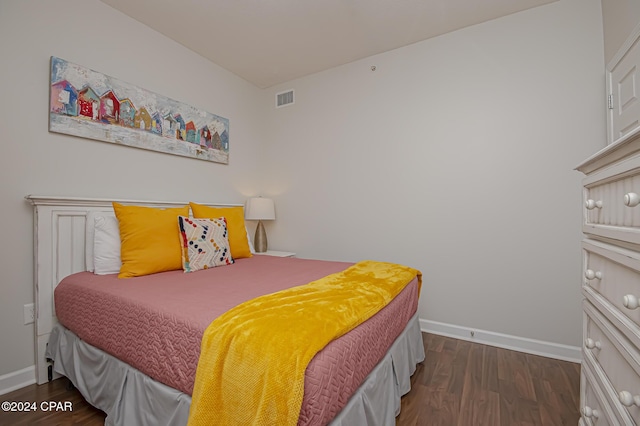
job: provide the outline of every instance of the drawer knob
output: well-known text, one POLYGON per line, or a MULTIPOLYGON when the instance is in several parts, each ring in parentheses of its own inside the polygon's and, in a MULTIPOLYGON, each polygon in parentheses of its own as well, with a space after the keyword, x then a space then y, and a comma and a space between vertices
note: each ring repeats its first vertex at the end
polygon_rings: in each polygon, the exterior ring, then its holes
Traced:
POLYGON ((640 395, 632 395, 630 392, 626 391, 621 391, 618 396, 620 401, 623 405, 627 407, 631 407, 634 405, 640 406, 640 395))
POLYGON ((582 416, 589 418, 594 418, 596 419, 600 417, 600 413, 597 409, 593 409, 588 406, 586 406, 581 409, 582 416))
POLYGON ((601 343, 600 341, 596 341, 590 338, 588 338, 585 340, 585 344, 586 348, 591 349, 601 349, 601 343))
POLYGON ((591 210, 595 208, 602 208, 603 204, 604 203, 600 200, 596 201, 592 199, 588 199, 585 203, 585 207, 589 210, 591 210))
POLYGON ((640 196, 636 193, 628 193, 624 195, 624 204, 629 207, 634 207, 640 204, 640 196))
POLYGON ((602 279, 602 272, 598 271, 594 271, 590 269, 587 269, 585 272, 585 276, 588 280, 599 279, 599 280, 602 279))
POLYGON ((625 308, 632 310, 638 308, 640 305, 637 297, 634 295, 628 294, 630 295, 625 295, 623 298, 623 304, 625 308))

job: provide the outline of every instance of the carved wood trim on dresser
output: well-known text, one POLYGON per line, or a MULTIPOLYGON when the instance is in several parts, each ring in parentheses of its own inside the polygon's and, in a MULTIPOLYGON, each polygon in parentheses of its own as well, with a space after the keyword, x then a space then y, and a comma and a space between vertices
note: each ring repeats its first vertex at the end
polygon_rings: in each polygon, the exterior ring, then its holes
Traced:
POLYGON ((575 168, 585 174, 583 182, 584 211, 582 229, 585 236, 582 244, 583 258, 582 292, 583 296, 583 358, 581 382, 581 425, 640 425, 640 130, 636 130, 603 149, 575 168))

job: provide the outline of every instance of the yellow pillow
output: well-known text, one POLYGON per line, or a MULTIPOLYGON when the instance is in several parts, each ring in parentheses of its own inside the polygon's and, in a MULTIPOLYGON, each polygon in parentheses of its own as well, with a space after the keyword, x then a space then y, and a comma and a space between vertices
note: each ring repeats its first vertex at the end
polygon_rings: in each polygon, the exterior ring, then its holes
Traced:
POLYGON ((118 275, 119 278, 125 278, 146 275, 171 270, 182 269, 180 234, 178 226, 178 216, 189 216, 189 206, 163 209, 150 207, 123 205, 113 201, 113 207, 119 224, 121 243, 121 254, 122 266, 118 275))
POLYGON ((198 204, 191 202, 190 205, 194 218, 212 218, 225 217, 227 222, 229 236, 228 236, 231 254, 234 259, 247 258, 252 256, 249 245, 244 219, 244 210, 242 206, 232 207, 212 207, 198 204))

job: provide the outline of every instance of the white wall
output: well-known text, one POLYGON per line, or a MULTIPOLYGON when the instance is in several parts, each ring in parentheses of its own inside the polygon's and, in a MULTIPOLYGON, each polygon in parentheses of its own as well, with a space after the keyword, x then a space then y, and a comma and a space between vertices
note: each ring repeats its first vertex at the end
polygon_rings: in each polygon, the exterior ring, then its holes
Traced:
POLYGON ((601 0, 603 19, 604 47, 605 63, 609 63, 636 27, 640 22, 640 0, 601 0))
POLYGON ((263 129, 259 100, 262 91, 97 0, 0 0, 0 91, 3 101, 0 105, 0 139, 4 151, 0 156, 1 201, 0 218, 2 222, 4 249, 0 258, 1 281, 0 290, 0 376, 34 365, 33 325, 22 325, 22 305, 33 302, 32 210, 23 197, 28 194, 167 200, 239 202, 256 193, 258 159, 263 129), (226 118, 230 119, 230 163, 225 165, 115 145, 48 132, 49 57, 54 55, 226 118))
POLYGON ((406 263, 424 271, 424 282, 419 310, 421 319, 577 347, 581 340, 581 175, 572 168, 605 145, 604 70, 600 0, 564 0, 462 30, 284 84, 267 91, 264 102, 271 133, 264 191, 276 199, 277 219, 267 227, 271 248, 295 251, 302 257, 356 261, 368 258, 406 263), (295 105, 274 110, 274 92, 295 88, 295 105))

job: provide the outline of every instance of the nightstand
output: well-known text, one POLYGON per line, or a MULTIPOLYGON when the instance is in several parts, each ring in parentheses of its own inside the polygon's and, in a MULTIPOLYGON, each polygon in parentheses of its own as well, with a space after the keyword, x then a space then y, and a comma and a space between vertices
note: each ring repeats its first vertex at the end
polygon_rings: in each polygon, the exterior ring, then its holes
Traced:
POLYGON ((259 253, 254 253, 257 255, 265 255, 279 257, 295 257, 295 253, 291 252, 279 251, 271 250, 267 250, 267 251, 259 253))

